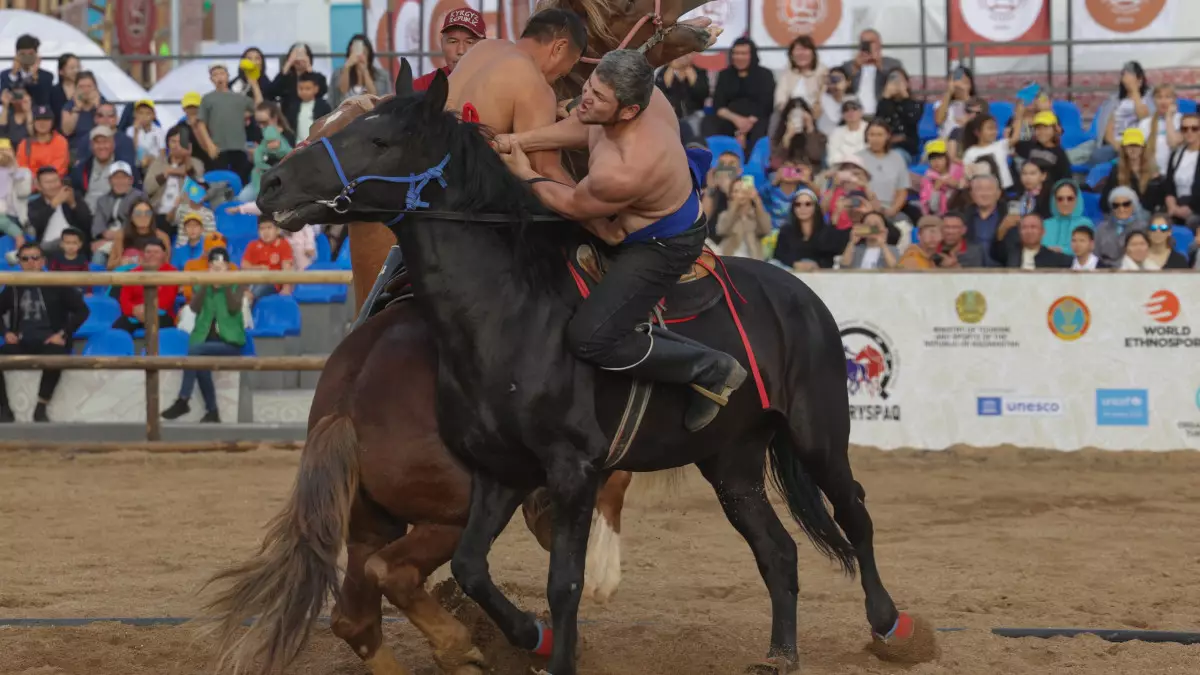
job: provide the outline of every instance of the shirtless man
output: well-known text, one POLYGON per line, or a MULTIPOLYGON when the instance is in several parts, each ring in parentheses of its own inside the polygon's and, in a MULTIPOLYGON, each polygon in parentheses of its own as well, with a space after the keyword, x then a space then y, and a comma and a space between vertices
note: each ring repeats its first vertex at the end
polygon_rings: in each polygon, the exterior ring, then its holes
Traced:
POLYGON ((567 328, 567 345, 576 356, 603 368, 661 382, 691 385, 697 392, 685 416, 685 425, 691 432, 705 427, 716 415, 730 393, 740 386, 748 373, 733 357, 672 333, 651 329, 645 322, 653 307, 691 266, 701 253, 707 231, 695 173, 682 146, 678 121, 667 98, 653 86, 653 70, 640 51, 616 50, 605 55, 585 85, 580 103, 571 117, 551 127, 498 137, 495 144, 515 176, 532 183, 532 189, 547 207, 588 227, 594 234, 619 248, 608 274, 577 311, 567 328), (525 152, 587 147, 590 151, 588 176, 575 187, 554 182, 535 170, 525 152))
MULTIPOLYGON (((586 48, 587 34, 586 24, 576 13, 555 8, 538 12, 530 18, 521 36, 515 43, 498 39, 479 41, 456 65, 449 79, 450 87, 447 108, 463 112, 464 118, 471 122, 472 111, 477 114, 479 122, 497 133, 521 132, 555 124, 557 117, 557 101, 551 84, 570 72, 586 48)), ((574 183, 562 166, 557 149, 547 148, 531 154, 529 160, 540 174, 567 183, 574 183)))

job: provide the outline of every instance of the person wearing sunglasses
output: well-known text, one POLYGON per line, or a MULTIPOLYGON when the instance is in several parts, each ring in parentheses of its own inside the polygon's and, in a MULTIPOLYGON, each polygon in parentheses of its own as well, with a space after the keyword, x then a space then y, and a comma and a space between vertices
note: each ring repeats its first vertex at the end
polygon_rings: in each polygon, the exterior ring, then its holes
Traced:
POLYGON ((1200 211, 1200 188, 1197 184, 1200 178, 1200 115, 1192 113, 1183 116, 1180 127, 1183 135, 1183 145, 1173 152, 1169 162, 1165 183, 1166 195, 1165 200, 1167 211, 1175 224, 1189 224, 1200 211))
POLYGON ((1124 243, 1128 233, 1137 231, 1145 232, 1149 224, 1149 220, 1136 192, 1132 188, 1121 186, 1113 189, 1108 196, 1109 215, 1095 228, 1095 252, 1104 264, 1111 267, 1119 266, 1124 253, 1124 243))
MULTIPOLYGON (((9 286, 0 291, 0 311, 4 324, 4 339, 0 355, 66 355, 72 352, 72 336, 88 317, 89 311, 80 291, 75 287, 52 286, 9 286)), ((47 409, 61 376, 61 371, 43 370, 33 417, 35 422, 48 422, 47 409)), ((18 259, 22 271, 34 272, 44 270, 45 260, 41 247, 34 243, 25 243, 18 251, 18 259)), ((13 422, 15 417, 8 399, 3 373, 0 371, 0 422, 13 422)))
POLYGON ((1073 180, 1062 180, 1055 184, 1051 206, 1052 217, 1044 221, 1045 233, 1042 240, 1043 245, 1059 253, 1069 252, 1072 233, 1078 226, 1086 226, 1094 229, 1094 225, 1090 219, 1083 215, 1084 209, 1081 190, 1073 180))
POLYGON ((818 195, 810 187, 801 187, 793 197, 787 222, 780 228, 772 261, 779 265, 797 272, 809 272, 819 268, 828 269, 833 267, 835 257, 845 249, 849 239, 850 229, 838 230, 829 225, 821 209, 818 195))
POLYGON ((1172 225, 1165 214, 1157 214, 1152 220, 1148 229, 1148 238, 1149 248, 1146 259, 1161 269, 1167 270, 1174 269, 1185 269, 1189 267, 1187 257, 1174 250, 1174 243, 1172 235, 1172 225))
POLYGON ((1101 210, 1106 213, 1110 206, 1109 196, 1112 190, 1119 186, 1129 187, 1135 192, 1142 203, 1154 208, 1157 198, 1152 194, 1151 181, 1159 176, 1155 157, 1155 148, 1157 133, 1157 120, 1151 125, 1152 133, 1148 138, 1139 128, 1130 128, 1125 131, 1121 140, 1120 154, 1115 168, 1105 180, 1101 194, 1101 210))

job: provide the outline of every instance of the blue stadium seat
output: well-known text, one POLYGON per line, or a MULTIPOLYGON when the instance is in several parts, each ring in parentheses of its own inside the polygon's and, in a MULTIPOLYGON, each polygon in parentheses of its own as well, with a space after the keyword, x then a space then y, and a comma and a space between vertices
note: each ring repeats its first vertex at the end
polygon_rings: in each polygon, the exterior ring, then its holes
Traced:
POLYGON ((997 101, 993 102, 989 102, 988 112, 997 121, 998 131, 1002 137, 1006 127, 1014 114, 1014 105, 1006 101, 997 101))
MULTIPOLYGON (((177 328, 163 328, 159 330, 159 356, 186 356, 188 352, 190 336, 189 334, 177 328)), ((146 351, 143 347, 143 355, 146 351)))
POLYGON ((127 331, 109 328, 93 335, 89 338, 82 353, 87 356, 134 356, 134 343, 133 338, 127 331))
POLYGON ((1190 247, 1195 240, 1195 236, 1193 232, 1185 226, 1179 226, 1177 225, 1172 227, 1172 235, 1174 242, 1174 249, 1183 255, 1188 256, 1190 252, 1190 247))
POLYGON ((241 268, 242 264, 242 258, 249 243, 257 238, 257 234, 252 237, 246 237, 241 235, 235 236, 227 236, 226 239, 227 248, 231 261, 236 264, 241 268))
POLYGON ((323 232, 319 232, 315 237, 315 262, 332 262, 331 245, 329 239, 323 232))
POLYGON ((1197 104, 1196 100, 1180 98, 1177 103, 1178 111, 1182 114, 1189 114, 1197 112, 1197 104))
POLYGON ((1089 171, 1086 180, 1086 185, 1094 189, 1099 187, 1102 182, 1110 175, 1115 165, 1112 161, 1093 166, 1089 171))
POLYGON ((756 142, 744 167, 744 174, 753 176, 757 190, 761 190, 766 187, 768 183, 766 174, 770 163, 770 139, 764 136, 756 142))
MULTIPOLYGON (((347 286, 343 284, 296 284, 292 295, 298 303, 339 303, 344 302, 347 296, 347 286)), ((336 263, 330 262, 315 261, 306 269, 312 271, 340 270, 336 263)))
POLYGON ((1076 147, 1089 140, 1091 136, 1083 128, 1081 111, 1076 104, 1070 101, 1053 101, 1052 106, 1063 132, 1061 140, 1063 148, 1068 149, 1076 147))
POLYGON ((256 238, 258 233, 258 217, 253 215, 232 213, 226 213, 224 206, 216 210, 215 217, 217 230, 228 238, 233 237, 245 237, 256 238))
POLYGON ((5 257, 8 252, 16 250, 16 244, 14 239, 10 236, 6 235, 0 237, 0 261, 5 257))
POLYGON ((95 294, 84 299, 89 311, 89 316, 73 335, 77 338, 88 338, 111 328, 113 324, 121 315, 121 310, 117 300, 105 294, 95 294))
POLYGON ((706 138, 706 143, 713 156, 712 165, 713 167, 717 166, 720 154, 727 152, 735 153, 739 159, 740 163, 744 166, 746 161, 743 149, 736 139, 732 136, 714 135, 706 138))
POLYGON ((241 356, 256 356, 256 351, 254 341, 251 335, 247 334, 246 339, 241 352, 241 356))
POLYGON ((295 336, 300 334, 301 324, 301 317, 299 305, 293 297, 280 295, 274 295, 261 298, 253 306, 253 316, 254 328, 249 332, 253 336, 274 337, 295 336))
POLYGON ((923 108, 922 116, 919 122, 918 131, 919 138, 922 146, 928 141, 939 137, 939 128, 936 122, 934 106, 928 102, 923 108))
POLYGON ((244 186, 242 181, 238 174, 231 171, 223 170, 208 171, 204 175, 204 183, 210 187, 216 182, 225 182, 232 190, 235 196, 242 191, 244 186))
POLYGON ((1084 208, 1084 216, 1092 220, 1093 224, 1100 223, 1103 219, 1103 214, 1100 208, 1100 194, 1092 192, 1082 192, 1084 208))
POLYGON ((337 265, 337 269, 347 270, 351 269, 350 248, 350 242, 348 238, 342 243, 337 256, 334 261, 337 265))

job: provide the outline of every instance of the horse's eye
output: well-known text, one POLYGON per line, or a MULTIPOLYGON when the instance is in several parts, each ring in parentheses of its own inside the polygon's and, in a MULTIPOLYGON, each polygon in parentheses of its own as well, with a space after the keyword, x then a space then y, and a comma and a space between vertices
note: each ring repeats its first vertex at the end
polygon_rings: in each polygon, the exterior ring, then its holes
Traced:
POLYGON ((382 149, 387 149, 387 145, 383 139, 379 138, 373 138, 372 142, 377 148, 382 149))

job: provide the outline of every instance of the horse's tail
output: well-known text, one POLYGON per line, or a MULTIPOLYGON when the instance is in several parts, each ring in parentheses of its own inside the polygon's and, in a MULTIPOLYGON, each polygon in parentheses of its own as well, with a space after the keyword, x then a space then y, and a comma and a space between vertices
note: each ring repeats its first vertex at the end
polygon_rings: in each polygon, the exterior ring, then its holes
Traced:
POLYGON ((787 504, 790 513, 817 549, 840 565, 847 574, 853 576, 856 569, 856 552, 834 521, 824 501, 822 493, 801 462, 799 450, 788 433, 783 432, 776 435, 770 444, 771 472, 772 482, 787 504))
POLYGON ((229 586, 207 605, 201 618, 216 621, 205 631, 215 633, 219 641, 217 669, 229 663, 237 674, 259 659, 262 673, 274 672, 292 662, 307 642, 328 593, 338 596, 337 560, 347 532, 352 503, 359 485, 358 443, 351 419, 341 414, 331 414, 319 419, 308 434, 290 501, 271 522, 258 554, 246 562, 217 574, 205 584, 229 581, 229 586), (250 620, 250 629, 243 633, 241 627, 250 620))

